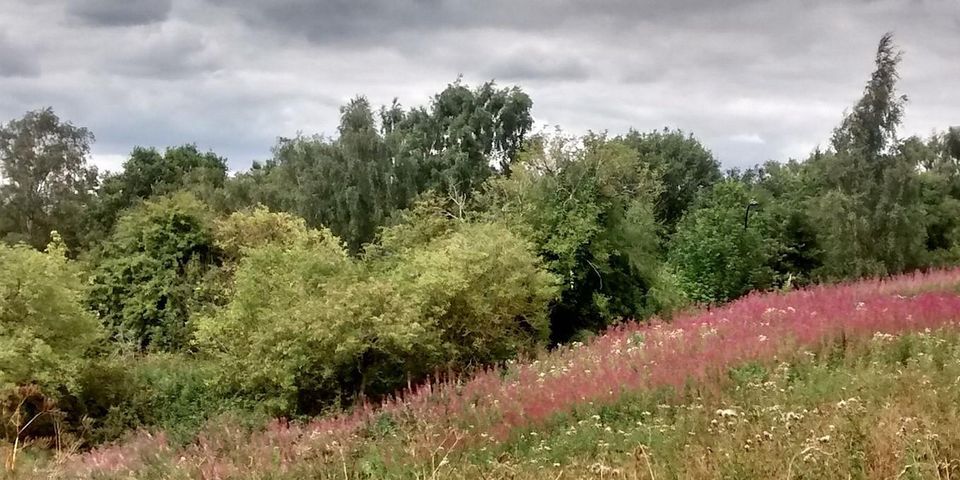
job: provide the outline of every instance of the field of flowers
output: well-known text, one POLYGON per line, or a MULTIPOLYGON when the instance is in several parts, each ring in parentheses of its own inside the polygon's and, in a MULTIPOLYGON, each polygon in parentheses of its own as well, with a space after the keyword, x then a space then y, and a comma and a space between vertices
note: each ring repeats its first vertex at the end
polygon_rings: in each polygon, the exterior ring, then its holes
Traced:
MULTIPOLYGON (((909 344, 907 357, 915 358, 914 346, 942 364, 935 372, 960 372, 956 357, 943 357, 942 352, 958 352, 952 330, 960 319, 960 270, 948 270, 779 293, 754 294, 723 307, 681 314, 668 322, 626 323, 586 343, 561 348, 532 361, 483 372, 468 378, 426 384, 379 405, 365 405, 347 413, 295 424, 278 420, 251 435, 225 420, 213 423, 188 447, 172 447, 161 433, 141 433, 118 444, 59 458, 19 472, 23 477, 108 478, 542 478, 566 475, 622 475, 632 477, 717 476, 732 447, 696 447, 699 462, 685 469, 660 462, 667 452, 691 447, 702 432, 734 431, 751 418, 790 418, 814 435, 797 440, 798 458, 782 460, 778 468, 763 472, 794 478, 831 459, 830 431, 817 431, 802 421, 820 417, 809 413, 841 379, 860 378, 851 373, 868 358, 897 358, 904 339, 920 334, 921 339, 909 344), (742 407, 725 404, 744 399, 739 392, 751 392, 756 410, 747 417, 742 407), (566 444, 571 463, 547 452, 566 444), (603 459, 611 450, 628 455, 607 465, 603 459), (702 413, 684 420, 677 405, 702 413), (790 403, 808 405, 796 411, 783 409, 790 403), (827 372, 805 377, 798 372, 803 370, 827 372), (534 441, 541 429, 551 440, 534 441), (684 431, 691 421, 698 427, 684 431), (579 445, 580 456, 569 445, 579 445)), ((769 426, 745 429, 735 436, 744 452, 780 435, 769 426)), ((910 362, 874 362, 873 378, 882 379, 885 365, 902 372, 910 362)), ((856 390, 845 392, 849 409, 861 408, 856 390)), ((848 389, 868 388, 851 379, 848 389)), ((955 418, 948 407, 942 418, 955 418)), ((749 478, 732 470, 729 476, 749 478)), ((917 380, 927 374, 914 372, 917 380)))

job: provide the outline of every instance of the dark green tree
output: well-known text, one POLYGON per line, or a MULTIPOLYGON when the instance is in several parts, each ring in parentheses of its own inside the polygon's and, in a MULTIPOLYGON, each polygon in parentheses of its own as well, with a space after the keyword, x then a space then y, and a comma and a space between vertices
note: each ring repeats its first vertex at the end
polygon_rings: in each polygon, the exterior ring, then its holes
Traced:
POLYGON ((623 142, 592 134, 580 140, 558 136, 551 138, 538 137, 531 141, 526 152, 515 165, 511 177, 492 180, 482 201, 489 214, 504 219, 533 242, 550 270, 563 280, 561 296, 551 312, 552 341, 566 341, 588 332, 596 332, 620 319, 639 318, 670 307, 672 302, 670 283, 666 282, 659 258, 659 229, 654 217, 654 202, 661 188, 653 171, 623 142))
POLYGON ((108 236, 122 212, 153 196, 170 194, 182 190, 190 191, 203 200, 210 202, 218 198, 226 180, 227 168, 225 160, 212 152, 200 152, 195 145, 189 144, 181 146, 168 148, 162 153, 153 148, 135 147, 120 172, 105 176, 98 191, 97 200, 88 213, 88 219, 96 227, 87 241, 94 242, 108 236))
POLYGON ((656 203, 656 218, 664 226, 667 233, 671 233, 682 216, 695 200, 699 192, 710 187, 722 178, 719 162, 712 155, 697 139, 679 130, 665 130, 642 133, 632 130, 626 135, 622 137, 622 141, 635 150, 643 162, 647 163, 660 177, 662 189, 656 203))
POLYGON ((695 208, 690 210, 679 223, 670 245, 669 261, 678 275, 680 286, 689 299, 703 303, 718 303, 734 299, 754 289, 764 289, 772 285, 773 273, 769 267, 772 253, 771 243, 764 233, 766 229, 759 216, 747 217, 748 209, 755 200, 744 183, 731 179, 717 184, 699 200, 695 208))
POLYGON ((471 90, 458 79, 434 97, 428 108, 419 108, 404 112, 397 103, 381 112, 384 131, 394 162, 404 167, 403 174, 414 176, 413 180, 403 178, 419 192, 436 189, 444 193, 469 194, 498 170, 508 175, 532 125, 532 100, 519 87, 499 88, 491 81, 471 90))

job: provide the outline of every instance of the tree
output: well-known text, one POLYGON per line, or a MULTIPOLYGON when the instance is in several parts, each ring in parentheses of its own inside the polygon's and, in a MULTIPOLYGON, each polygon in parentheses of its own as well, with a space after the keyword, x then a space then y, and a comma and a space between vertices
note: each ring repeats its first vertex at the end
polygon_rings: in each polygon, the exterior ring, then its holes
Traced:
POLYGON ((876 68, 864 90, 864 94, 833 134, 832 142, 833 150, 839 154, 849 154, 854 159, 864 161, 874 172, 883 168, 882 156, 892 151, 897 142, 896 129, 900 125, 907 97, 896 93, 896 83, 899 78, 897 67, 902 58, 902 53, 894 46, 892 33, 888 32, 881 37, 877 50, 875 60, 876 68))
POLYGON ((482 201, 489 215, 506 222, 536 245, 549 270, 563 279, 563 291, 551 314, 552 341, 566 341, 588 332, 596 332, 619 319, 642 317, 667 308, 672 303, 669 286, 659 260, 659 229, 654 217, 654 202, 660 192, 660 186, 649 166, 640 160, 633 150, 622 142, 592 134, 582 139, 571 139, 558 135, 551 138, 538 137, 531 141, 509 177, 491 180, 482 201))
POLYGON ((345 241, 352 254, 361 253, 364 245, 374 241, 378 231, 394 213, 410 207, 419 195, 435 190, 444 195, 467 197, 497 170, 492 162, 505 172, 516 157, 532 124, 530 98, 517 88, 496 88, 492 81, 472 90, 458 80, 433 98, 428 108, 417 108, 406 111, 396 102, 380 109, 378 127, 369 103, 364 97, 357 97, 340 109, 339 137, 303 136, 279 140, 271 160, 228 182, 226 192, 228 208, 240 209, 260 203, 275 211, 286 211, 302 216, 310 227, 326 227, 345 241))
POLYGON ((818 192, 811 177, 808 163, 791 160, 783 163, 771 161, 747 171, 739 178, 756 196, 762 205, 760 222, 754 222, 765 229, 762 233, 770 239, 772 251, 769 265, 775 276, 775 283, 787 286, 812 282, 814 273, 823 265, 823 254, 818 233, 813 217, 816 212, 808 206, 818 192))
POLYGON ((917 174, 917 158, 908 154, 896 137, 896 129, 900 124, 906 97, 896 94, 897 66, 902 56, 893 43, 892 35, 888 33, 881 38, 876 55, 876 68, 864 90, 864 94, 834 133, 832 141, 833 150, 813 157, 809 165, 818 181, 821 194, 811 204, 824 251, 824 266, 820 271, 826 278, 896 273, 921 265, 925 256, 926 212, 922 202, 920 178, 917 174))
POLYGON ((500 172, 509 175, 513 163, 522 149, 527 135, 532 125, 532 100, 519 87, 499 88, 491 81, 471 90, 458 79, 433 98, 429 109, 419 108, 404 112, 396 102, 389 108, 380 110, 384 132, 391 156, 399 167, 400 184, 411 185, 417 193, 435 189, 445 194, 469 195, 499 168, 500 172))
POLYGON ((642 133, 632 130, 626 135, 622 137, 622 141, 637 152, 643 162, 659 175, 662 188, 656 202, 656 219, 664 226, 667 233, 673 232, 677 223, 702 190, 708 189, 722 178, 719 162, 712 155, 697 139, 678 130, 665 130, 642 133))
POLYGON ((100 240, 110 233, 122 212, 154 196, 167 195, 182 190, 190 191, 203 200, 210 201, 218 197, 217 192, 224 187, 227 172, 226 161, 212 152, 201 153, 194 144, 168 148, 162 154, 154 148, 135 147, 119 173, 106 175, 97 193, 97 201, 90 209, 87 217, 96 227, 87 240, 91 243, 100 240))
POLYGON ((76 248, 83 229, 82 212, 92 197, 97 175, 95 168, 86 166, 93 135, 86 129, 61 121, 51 108, 27 112, 22 118, 0 126, 0 236, 9 243, 23 241, 40 250, 50 241, 50 232, 55 229, 59 231, 70 248, 76 248))
POLYGON ((114 231, 95 256, 88 301, 115 340, 139 350, 180 350, 188 347, 192 336, 191 316, 204 305, 216 300, 221 285, 216 280, 220 254, 214 243, 212 228, 212 214, 206 206, 189 193, 181 193, 147 201, 120 218, 114 231))
POLYGON ((734 180, 727 180, 714 186, 712 190, 700 199, 696 207, 688 212, 679 223, 670 245, 669 261, 678 275, 681 288, 689 299, 702 303, 719 303, 734 299, 754 289, 768 288, 772 283, 772 273, 768 266, 771 254, 769 241, 762 234, 763 228, 755 218, 748 224, 747 210, 753 200, 744 184, 734 180))

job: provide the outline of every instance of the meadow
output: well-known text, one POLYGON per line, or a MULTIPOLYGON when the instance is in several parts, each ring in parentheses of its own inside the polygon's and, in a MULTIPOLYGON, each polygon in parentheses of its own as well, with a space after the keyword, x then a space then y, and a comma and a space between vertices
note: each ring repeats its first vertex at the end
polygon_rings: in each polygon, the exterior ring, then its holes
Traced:
POLYGON ((530 361, 489 369, 471 377, 429 382, 388 401, 305 422, 276 421, 251 433, 221 417, 185 446, 172 445, 162 432, 141 432, 115 444, 86 452, 41 460, 20 471, 22 478, 565 478, 825 478, 839 471, 852 478, 952 478, 960 473, 960 431, 955 430, 960 396, 960 338, 956 329, 960 316, 960 270, 944 270, 782 292, 752 294, 723 307, 683 313, 670 320, 622 324, 587 342, 565 346, 530 361))

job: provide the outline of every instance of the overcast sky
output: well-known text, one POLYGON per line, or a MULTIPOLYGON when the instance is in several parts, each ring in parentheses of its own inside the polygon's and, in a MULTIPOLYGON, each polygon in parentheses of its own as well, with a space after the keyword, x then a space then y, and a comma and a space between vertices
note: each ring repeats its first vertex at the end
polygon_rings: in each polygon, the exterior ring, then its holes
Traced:
POLYGON ((276 138, 301 132, 335 134, 339 106, 355 94, 364 94, 377 106, 398 97, 405 106, 422 104, 461 74, 470 85, 494 78, 502 85, 519 84, 532 96, 537 125, 558 125, 570 133, 678 127, 696 134, 727 168, 802 156, 828 139, 831 129, 859 96, 870 73, 876 44, 883 32, 892 31, 903 52, 900 91, 910 97, 902 134, 924 134, 960 123, 960 0, 588 0, 0 0, 0 122, 18 117, 28 110, 50 105, 64 118, 95 132, 94 161, 102 167, 116 168, 135 145, 162 147, 190 142, 228 157, 232 170, 246 169, 252 160, 267 158, 276 138))

